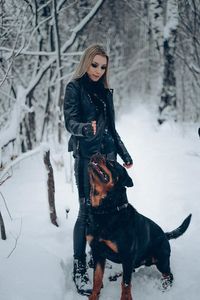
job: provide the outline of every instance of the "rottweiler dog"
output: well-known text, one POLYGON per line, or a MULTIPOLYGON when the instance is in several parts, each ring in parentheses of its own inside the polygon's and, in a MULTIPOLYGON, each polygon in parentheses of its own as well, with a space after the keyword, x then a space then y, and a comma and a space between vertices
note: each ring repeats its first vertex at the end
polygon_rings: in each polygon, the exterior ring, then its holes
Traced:
POLYGON ((103 283, 103 278, 105 263, 106 259, 122 264, 123 275, 122 276, 122 283, 121 300, 132 300, 131 289, 131 276, 134 269, 142 265, 149 265, 155 264, 157 268, 161 273, 162 286, 166 289, 172 285, 173 277, 170 267, 170 247, 169 240, 177 238, 185 232, 190 223, 191 215, 189 215, 179 227, 171 232, 166 233, 153 221, 137 212, 136 210, 128 201, 126 193, 126 187, 132 187, 133 183, 125 168, 115 161, 106 160, 104 156, 100 154, 96 154, 91 159, 88 168, 91 188, 90 193, 90 199, 91 205, 87 233, 87 239, 91 247, 94 264, 93 287, 92 293, 89 297, 90 300, 98 300, 103 283))

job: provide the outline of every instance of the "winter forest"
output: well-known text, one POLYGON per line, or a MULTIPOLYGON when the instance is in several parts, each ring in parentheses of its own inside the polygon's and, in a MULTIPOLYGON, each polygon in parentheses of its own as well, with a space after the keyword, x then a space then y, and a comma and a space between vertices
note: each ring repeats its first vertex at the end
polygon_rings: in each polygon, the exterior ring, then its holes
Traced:
MULTIPOLYGON (((1 300, 47 300, 59 300, 84 299, 77 296, 72 283, 60 282, 63 269, 65 279, 70 278, 71 258, 71 244, 61 249, 61 240, 67 232, 68 236, 64 244, 72 239, 73 224, 78 210, 77 204, 65 203, 66 187, 70 197, 76 198, 72 158, 67 152, 67 143, 69 136, 64 126, 63 105, 66 84, 69 82, 85 48, 94 43, 102 43, 109 55, 109 85, 114 91, 114 100, 116 119, 123 135, 123 139, 135 155, 136 167, 134 171, 136 182, 135 202, 138 208, 164 224, 171 218, 173 226, 177 225, 186 214, 192 212, 186 199, 182 209, 178 199, 179 185, 173 185, 175 177, 183 181, 185 195, 190 199, 191 194, 196 198, 200 191, 198 179, 200 175, 199 160, 200 152, 197 132, 200 122, 200 0, 34 0, 0 0, 0 188, 0 225, 1 229, 0 242, 1 261, 0 265, 0 286, 5 273, 8 279, 13 271, 11 265, 18 266, 19 257, 27 255, 26 249, 38 259, 41 266, 46 263, 43 272, 35 267, 32 260, 30 280, 36 280, 38 287, 38 295, 28 283, 23 292, 24 287, 9 279, 5 280, 1 300), (31 228, 31 233, 25 228, 26 218, 29 214, 25 198, 21 197, 18 204, 12 202, 20 184, 25 185, 25 179, 33 177, 24 190, 32 197, 38 189, 44 190, 45 200, 47 187, 39 170, 44 162, 50 174, 50 195, 58 194, 63 204, 57 204, 57 213, 69 212, 69 228, 64 223, 65 215, 57 225, 54 199, 49 199, 50 219, 54 226, 48 224, 48 208, 43 208, 38 196, 38 205, 30 206, 34 214, 40 208, 47 219, 41 221, 40 216, 28 220, 27 228, 31 228), (149 210, 145 212, 145 202, 140 202, 141 195, 148 198, 147 191, 152 195, 156 189, 151 179, 152 175, 158 176, 159 189, 169 180, 176 195, 174 204, 178 210, 177 215, 181 218, 177 220, 175 211, 170 215, 158 216, 157 211, 148 203, 149 210), (37 249, 37 256, 27 241, 21 244, 23 228, 27 237, 38 238, 39 248, 48 235, 55 237, 55 243, 49 238, 47 245, 51 247, 55 262, 48 264, 45 254, 37 249), (162 174, 167 175, 163 182, 157 171, 161 167, 164 160, 166 164, 162 174), (45 281, 37 281, 34 272, 40 272, 45 281), (175 160, 173 179, 167 174, 175 160), (4 257, 13 259, 9 266, 3 262, 4 257), (14 253, 21 246, 24 250, 15 258, 14 253), (192 192, 187 192, 185 182, 190 184, 192 192), (55 271, 59 275, 57 280, 50 274, 55 271), (60 270, 56 260, 62 256, 60 270), (184 129, 188 134, 187 139, 182 139, 184 129), (189 127, 195 136, 194 142, 190 134, 189 127), (55 182, 54 186, 51 162, 54 170, 55 182), (142 183, 147 188, 146 192, 142 191, 142 183), (148 115, 148 110, 154 112, 152 117, 148 115), (9 244, 1 244, 6 238, 9 244), (14 290, 8 292, 11 283, 14 290), (65 261, 66 250, 70 253, 65 261), (139 106, 146 107, 145 113, 139 106), (11 217, 10 208, 16 219, 11 217), (145 166, 144 157, 149 161, 145 166), (53 294, 48 289, 52 285, 53 294), (4 271, 1 275, 1 263, 4 271), (180 164, 186 166, 182 170, 180 164), (128 112, 128 117, 122 118, 128 112), (23 294, 16 295, 16 291, 23 294), (35 231, 40 232, 38 237, 35 231), (134 132, 133 138, 130 131, 134 132)), ((142 295, 144 284, 136 292, 136 299, 154 299, 197 300, 198 283, 191 281, 181 270, 181 262, 175 272, 181 277, 178 287, 183 283, 186 293, 179 298, 178 289, 163 298, 154 291, 151 283, 147 286, 146 297, 142 295), (194 287, 193 294, 187 293, 187 288, 194 287), (148 298, 148 294, 152 294, 152 298, 148 298)), ((108 298, 109 285, 105 284, 105 299, 119 299, 115 285, 108 298)), ((143 272, 136 278, 138 287, 142 281, 143 272)), ((161 211, 161 206, 156 193, 153 198, 161 211)), ((199 252, 190 250, 188 260, 199 252)), ((192 210, 200 211, 196 201, 192 210)), ((198 271, 193 271, 193 277, 199 278, 198 271)), ((16 267, 15 280, 20 272, 16 267)), ((191 267, 190 260, 184 270, 191 267)), ((26 280, 25 272, 20 281, 26 280)), ((197 264, 200 269, 199 258, 197 264)), ((51 260, 49 252, 47 256, 51 260)))
POLYGON ((135 93, 149 95, 145 99, 157 108, 158 115, 157 120, 161 123, 169 118, 181 122, 187 120, 197 122, 200 118, 200 75, 200 4, 198 0, 138 1, 133 0, 113 1, 92 1, 84 0, 80 1, 54 0, 50 1, 40 0, 35 1, 23 0, 1 0, 0 9, 1 24, 0 29, 1 38, 0 45, 0 92, 1 166, 18 155, 34 148, 42 142, 54 139, 54 143, 61 143, 64 129, 62 109, 65 86, 70 78, 83 50, 89 45, 96 42, 101 43, 105 46, 110 56, 110 85, 115 91, 115 107, 119 108, 130 104, 123 101, 124 95, 135 93))

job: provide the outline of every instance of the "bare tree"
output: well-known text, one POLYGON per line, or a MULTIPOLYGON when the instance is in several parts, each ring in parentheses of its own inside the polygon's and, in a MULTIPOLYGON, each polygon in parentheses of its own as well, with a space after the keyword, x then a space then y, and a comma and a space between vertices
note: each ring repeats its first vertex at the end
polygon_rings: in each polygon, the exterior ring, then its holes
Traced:
MULTIPOLYGON (((18 11, 17 23, 21 21, 22 27, 19 31, 19 36, 13 48, 9 46, 12 45, 12 36, 15 31, 12 26, 12 33, 5 42, 5 46, 0 47, 0 51, 10 59, 14 55, 13 71, 18 75, 15 79, 16 91, 16 95, 12 95, 15 103, 17 98, 22 105, 11 105, 11 109, 14 117, 10 123, 10 119, 4 120, 1 127, 2 132, 4 132, 4 139, 1 141, 0 148, 4 149, 12 142, 21 143, 21 149, 18 153, 32 149, 41 141, 41 137, 44 137, 44 131, 48 132, 46 115, 49 114, 51 119, 50 136, 57 136, 57 141, 61 142, 61 114, 64 90, 63 85, 63 67, 62 62, 68 58, 68 65, 73 64, 73 59, 74 55, 70 55, 69 51, 75 43, 78 36, 83 29, 94 17, 104 2, 103 0, 95 1, 94 5, 90 6, 87 13, 79 22, 68 27, 69 39, 61 39, 59 28, 60 28, 59 17, 65 5, 71 7, 68 1, 58 1, 54 0, 47 2, 42 1, 27 2, 27 6, 24 8, 24 1, 20 1, 12 7, 11 13, 18 11), (5 131, 7 125, 10 129, 5 131), (45 98, 47 103, 43 103, 45 98), (19 107, 24 109, 19 110, 19 107)), ((4 5, 4 10, 8 10, 13 3, 13 0, 8 0, 4 5)), ((10 29, 11 24, 8 24, 8 29, 10 29)), ((73 13, 72 8, 69 14, 73 13)), ((68 71, 65 76, 69 76, 68 71)), ((72 23, 76 22, 75 18, 72 23)), ((2 156, 4 155, 5 151, 3 151, 2 156)))

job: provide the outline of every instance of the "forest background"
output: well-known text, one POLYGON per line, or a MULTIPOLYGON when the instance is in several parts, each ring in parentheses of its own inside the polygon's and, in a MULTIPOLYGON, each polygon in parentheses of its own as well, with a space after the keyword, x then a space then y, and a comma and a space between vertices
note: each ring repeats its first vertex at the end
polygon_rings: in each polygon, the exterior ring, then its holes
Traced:
MULTIPOLYGON (((77 190, 75 187, 72 156, 67 153, 68 133, 64 127, 63 104, 65 88, 85 48, 92 43, 102 43, 110 56, 110 87, 114 89, 114 99, 117 129, 133 158, 134 165, 129 172, 134 181, 134 188, 127 191, 129 200, 140 212, 156 221, 164 229, 169 230, 175 228, 189 213, 193 214, 191 225, 183 238, 171 243, 173 253, 171 263, 176 280, 173 289, 168 293, 162 294, 157 287, 159 276, 151 269, 140 270, 134 276, 134 297, 138 299, 186 299, 197 300, 199 291, 200 243, 198 239, 200 211, 199 204, 200 187, 199 183, 200 171, 199 165, 200 147, 197 131, 200 123, 200 0, 17 0, 0 0, 0 230, 1 234, 0 245, 0 298, 4 300, 19 299, 80 299, 72 281, 72 252, 73 228, 78 212, 77 190)), ((120 282, 112 283, 105 279, 102 294, 107 299, 117 299, 119 295, 120 282)))
POLYGON ((200 4, 199 0, 106 0, 31 0, 0 0, 0 7, 0 137, 0 163, 2 168, 23 153, 36 148, 42 142, 52 142, 56 145, 62 144, 66 137, 63 116, 63 101, 66 84, 70 79, 84 49, 92 43, 102 43, 110 56, 110 85, 115 91, 115 106, 118 114, 123 107, 128 108, 133 102, 143 101, 157 110, 157 120, 160 125, 167 120, 179 122, 200 122, 200 4))

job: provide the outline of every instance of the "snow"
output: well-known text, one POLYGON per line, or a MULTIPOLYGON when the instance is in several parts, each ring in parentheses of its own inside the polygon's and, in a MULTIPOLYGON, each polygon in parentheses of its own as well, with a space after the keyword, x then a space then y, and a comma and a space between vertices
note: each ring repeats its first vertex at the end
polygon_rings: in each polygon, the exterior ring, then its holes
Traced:
POLYGON ((12 140, 15 140, 16 138, 18 129, 21 121, 23 117, 23 111, 25 107, 25 102, 26 98, 25 96, 25 92, 22 86, 18 86, 16 103, 15 104, 13 109, 10 114, 9 122, 5 125, 7 126, 1 130, 0 147, 1 148, 7 144, 12 140))
MULTIPOLYGON (((128 198, 138 211, 151 218, 168 231, 177 227, 189 213, 193 214, 190 226, 185 234, 178 239, 170 242, 172 250, 171 265, 175 279, 172 289, 163 294, 158 288, 160 275, 154 267, 148 268, 140 268, 133 276, 132 285, 134 300, 156 300, 187 299, 198 300, 200 259, 199 227, 200 211, 199 201, 200 189, 200 141, 197 134, 197 126, 193 124, 182 124, 166 123, 159 127, 156 123, 153 111, 143 106, 134 107, 130 112, 122 115, 117 124, 118 131, 134 159, 134 167, 128 171, 134 181, 135 186, 128 190, 128 198)), ((65 178, 66 170, 52 160, 54 169, 56 209, 58 217, 59 229, 50 223, 47 195, 45 167, 43 161, 42 151, 21 160, 18 164, 13 166, 13 176, 1 186, 1 192, 7 203, 12 219, 8 215, 2 197, 0 201, 0 209, 5 222, 7 237, 6 241, 0 240, 0 300, 75 300, 88 298, 77 294, 72 281, 72 232, 78 209, 77 192, 72 189, 71 184, 67 183, 65 178), (70 208, 67 219, 65 211, 66 207, 70 208)), ((120 270, 122 266, 113 264, 113 269, 106 269, 103 288, 100 299, 120 299, 120 279, 116 282, 108 282, 108 276, 116 270, 120 270)), ((89 270, 91 277, 93 270, 89 270)))

